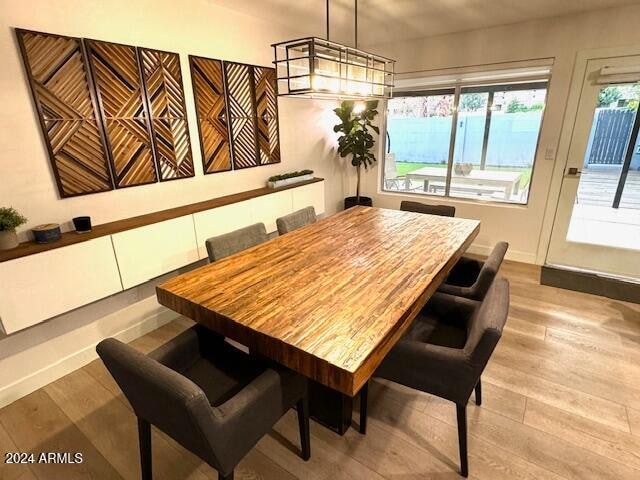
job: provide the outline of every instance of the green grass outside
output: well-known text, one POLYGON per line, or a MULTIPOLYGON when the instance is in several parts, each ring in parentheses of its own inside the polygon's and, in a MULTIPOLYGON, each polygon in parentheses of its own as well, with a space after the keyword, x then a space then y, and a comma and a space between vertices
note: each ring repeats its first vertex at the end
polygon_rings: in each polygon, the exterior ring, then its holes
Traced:
MULTIPOLYGON (((400 162, 396 162, 396 170, 399 176, 403 176, 418 169, 426 167, 433 167, 446 169, 446 164, 436 163, 438 164, 428 163, 400 162)), ((520 184, 520 188, 523 188, 528 185, 531 179, 532 171, 532 167, 507 167, 507 168, 492 166, 488 166, 486 170, 494 170, 517 171, 522 173, 520 184)))

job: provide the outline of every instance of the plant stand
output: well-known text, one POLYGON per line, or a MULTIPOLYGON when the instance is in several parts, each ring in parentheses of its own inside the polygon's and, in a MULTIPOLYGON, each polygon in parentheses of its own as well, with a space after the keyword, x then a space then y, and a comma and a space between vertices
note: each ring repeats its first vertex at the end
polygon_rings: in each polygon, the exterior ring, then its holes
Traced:
POLYGON ((346 197, 344 200, 344 210, 358 205, 371 207, 373 205, 372 198, 364 196, 360 196, 360 200, 358 203, 356 195, 351 197, 346 197))

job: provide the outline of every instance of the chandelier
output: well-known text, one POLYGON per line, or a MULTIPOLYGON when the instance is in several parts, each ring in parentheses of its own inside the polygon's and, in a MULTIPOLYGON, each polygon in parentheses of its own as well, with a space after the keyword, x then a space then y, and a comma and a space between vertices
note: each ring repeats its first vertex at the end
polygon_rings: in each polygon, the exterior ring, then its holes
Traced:
POLYGON ((329 0, 326 0, 326 39, 315 37, 306 37, 273 44, 274 54, 279 96, 291 96, 337 98, 387 98, 393 87, 395 61, 388 58, 357 49, 357 0, 355 0, 355 48, 329 40, 329 0))

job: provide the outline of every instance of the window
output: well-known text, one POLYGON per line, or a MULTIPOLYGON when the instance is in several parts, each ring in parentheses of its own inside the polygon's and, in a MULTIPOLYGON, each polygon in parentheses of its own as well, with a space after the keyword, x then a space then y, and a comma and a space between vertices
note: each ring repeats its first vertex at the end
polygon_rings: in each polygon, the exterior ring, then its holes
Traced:
POLYGON ((383 186, 385 190, 472 199, 489 200, 523 204, 527 202, 547 90, 547 82, 465 87, 396 94, 387 104, 387 138, 383 186))

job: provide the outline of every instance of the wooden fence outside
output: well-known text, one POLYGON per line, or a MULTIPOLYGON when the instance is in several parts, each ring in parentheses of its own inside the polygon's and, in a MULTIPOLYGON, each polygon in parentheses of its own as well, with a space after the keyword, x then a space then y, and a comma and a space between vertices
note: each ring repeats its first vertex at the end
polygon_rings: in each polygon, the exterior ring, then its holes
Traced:
POLYGON ((588 154, 588 165, 621 165, 623 162, 636 111, 625 109, 601 109, 596 113, 595 127, 590 140, 590 150, 588 154))

